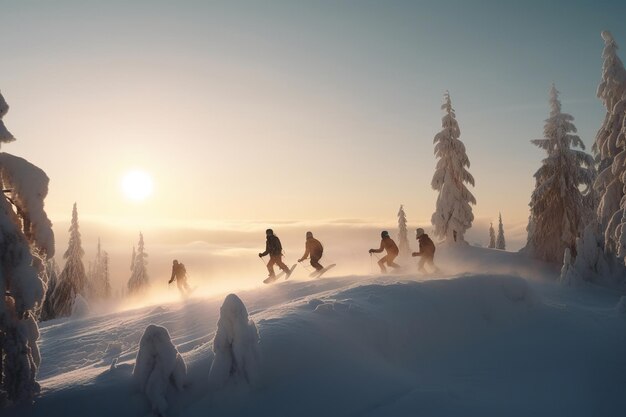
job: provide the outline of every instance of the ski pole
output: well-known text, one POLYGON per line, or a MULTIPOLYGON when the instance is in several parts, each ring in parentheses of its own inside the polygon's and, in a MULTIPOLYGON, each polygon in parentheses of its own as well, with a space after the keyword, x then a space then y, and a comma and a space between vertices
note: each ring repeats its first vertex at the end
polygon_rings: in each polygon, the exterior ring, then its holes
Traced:
POLYGON ((371 252, 370 255, 370 275, 373 275, 373 257, 371 252))

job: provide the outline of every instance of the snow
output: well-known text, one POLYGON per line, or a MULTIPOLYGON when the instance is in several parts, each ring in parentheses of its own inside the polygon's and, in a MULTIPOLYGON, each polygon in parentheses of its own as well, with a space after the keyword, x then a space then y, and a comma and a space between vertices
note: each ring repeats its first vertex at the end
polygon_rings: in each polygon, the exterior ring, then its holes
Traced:
POLYGON ((139 387, 149 400, 152 410, 164 416, 168 408, 167 394, 170 384, 179 391, 182 391, 187 372, 185 362, 173 344, 166 328, 161 326, 150 324, 146 328, 141 338, 133 372, 133 376, 139 387))
POLYGON ((220 309, 220 317, 218 321, 217 330, 213 343, 213 349, 215 356, 209 372, 209 388, 218 389, 224 387, 228 382, 252 384, 256 381, 260 364, 259 349, 259 336, 255 323, 249 319, 247 310, 241 299, 234 294, 229 294, 220 309))
POLYGON ((59 319, 42 323, 40 344, 43 358, 39 374, 43 393, 26 415, 23 409, 8 409, 5 416, 145 416, 153 408, 134 387, 132 371, 144 329, 151 324, 167 329, 173 344, 187 365, 187 382, 181 391, 170 385, 166 391, 167 415, 188 416, 224 415, 233 416, 284 415, 440 416, 461 415, 502 416, 557 416, 621 415, 626 406, 626 355, 626 321, 617 308, 621 296, 604 288, 584 289, 558 285, 558 268, 516 253, 461 245, 438 246, 436 262, 449 273, 433 279, 414 274, 331 277, 313 281, 290 281, 241 292, 225 301, 223 297, 191 298, 183 302, 146 307, 76 320, 59 319), (254 385, 238 384, 236 389, 210 389, 206 378, 219 353, 215 346, 219 325, 228 316, 231 331, 236 321, 245 334, 247 318, 255 321, 260 337, 258 379, 254 385))

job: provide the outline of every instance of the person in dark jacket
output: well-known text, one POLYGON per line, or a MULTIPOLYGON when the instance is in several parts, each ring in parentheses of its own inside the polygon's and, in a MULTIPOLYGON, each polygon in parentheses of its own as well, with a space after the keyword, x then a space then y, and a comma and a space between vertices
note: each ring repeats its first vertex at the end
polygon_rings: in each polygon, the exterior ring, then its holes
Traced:
POLYGON ((419 244, 419 252, 413 252, 412 255, 413 257, 420 256, 421 258, 418 264, 418 268, 420 272, 426 273, 427 272, 424 266, 427 262, 433 269, 434 267, 434 272, 438 272, 439 270, 434 263, 434 257, 436 248, 433 242, 424 231, 421 227, 416 230, 416 238, 419 244))
POLYGON ((278 265, 288 276, 290 273, 289 269, 282 260, 282 246, 280 241, 278 237, 274 234, 272 229, 266 229, 266 248, 265 252, 259 253, 259 257, 270 256, 270 260, 267 264, 267 268, 269 272, 269 277, 275 277, 274 269, 274 265, 278 265))
POLYGON ((189 293, 191 290, 187 282, 186 268, 183 263, 180 263, 176 260, 173 261, 171 277, 168 283, 169 285, 176 279, 179 291, 183 294, 189 293))
POLYGON ((382 257, 378 262, 380 268, 382 273, 386 273, 387 271, 385 264, 395 269, 401 266, 393 262, 398 255, 399 254, 399 250, 396 244, 390 237, 388 231, 382 231, 381 234, 381 243, 379 249, 370 249, 369 252, 370 254, 375 253, 381 253, 384 249, 386 252, 386 256, 382 257))
POLYGON ((323 266, 319 262, 322 256, 323 252, 323 247, 320 241, 314 238, 312 232, 308 231, 306 234, 305 251, 302 257, 297 262, 302 262, 310 256, 310 264, 318 271, 322 270, 323 266))

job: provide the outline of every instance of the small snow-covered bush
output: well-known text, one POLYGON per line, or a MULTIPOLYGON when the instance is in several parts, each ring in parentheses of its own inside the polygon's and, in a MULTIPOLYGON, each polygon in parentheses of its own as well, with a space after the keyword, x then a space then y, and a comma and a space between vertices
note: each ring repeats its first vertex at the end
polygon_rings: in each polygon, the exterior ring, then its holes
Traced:
POLYGON ((220 310, 220 317, 218 321, 218 328, 213 343, 213 348, 215 355, 209 374, 209 386, 215 389, 223 387, 228 381, 237 382, 253 383, 257 378, 260 361, 259 346, 259 336, 255 323, 249 319, 247 310, 241 299, 234 294, 228 294, 220 310))
POLYGON ((155 325, 149 325, 145 330, 140 341, 139 349, 133 371, 133 376, 139 385, 140 390, 147 396, 153 411, 164 414, 168 406, 166 396, 168 388, 171 384, 180 391, 183 389, 183 384, 186 377, 186 366, 184 360, 173 344, 166 328, 155 325))

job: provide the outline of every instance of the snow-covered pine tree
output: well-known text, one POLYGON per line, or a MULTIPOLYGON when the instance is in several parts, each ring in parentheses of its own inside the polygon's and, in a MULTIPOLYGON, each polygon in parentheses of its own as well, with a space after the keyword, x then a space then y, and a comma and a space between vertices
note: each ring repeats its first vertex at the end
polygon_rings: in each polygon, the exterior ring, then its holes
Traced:
POLYGON ((499 221, 498 232, 496 241, 495 248, 500 250, 504 250, 506 249, 506 245, 503 226, 501 213, 499 213, 499 221))
POLYGON ((604 30, 601 35, 605 42, 603 57, 602 79, 597 90, 597 96, 602 100, 607 112, 602 125, 597 134, 593 148, 598 166, 598 174, 594 187, 599 197, 597 212, 599 225, 603 228, 605 251, 609 254, 616 254, 619 238, 615 232, 622 219, 621 202, 624 196, 624 177, 626 158, 626 149, 624 124, 626 111, 626 69, 617 54, 618 47, 610 32, 604 30))
POLYGON ((402 257, 407 257, 411 254, 408 238, 407 225, 407 221, 405 212, 402 205, 401 205, 397 215, 398 217, 398 241, 399 255, 402 257))
POLYGON ((102 251, 100 238, 98 241, 96 255, 94 260, 91 264, 89 279, 90 297, 92 299, 105 299, 110 297, 110 288, 108 266, 108 256, 106 252, 102 251))
POLYGON ((562 112, 557 90, 553 84, 550 93, 550 117, 545 121, 544 138, 530 141, 535 145, 546 151, 547 157, 542 161, 542 165, 535 174, 536 186, 530 200, 531 217, 526 248, 533 257, 552 262, 562 262, 565 248, 575 252, 576 238, 580 236, 586 223, 590 221, 593 214, 586 195, 590 193, 594 177, 593 158, 585 152, 582 140, 575 134, 576 128, 573 123, 574 118, 570 115, 562 112), (572 149, 579 146, 582 150, 572 149))
MULTIPOLYGON (((43 302, 45 291, 45 285, 42 277, 45 273, 45 260, 54 256, 54 237, 51 224, 44 210, 44 200, 47 194, 49 180, 44 171, 25 160, 7 153, 0 152, 0 183, 3 191, 0 195, 0 316, 0 388, 0 399, 10 403, 30 402, 39 390, 39 386, 35 379, 40 362, 39 350, 36 342, 39 336, 38 327, 33 313, 43 302)), ((6 129, 2 121, 8 110, 8 106, 0 93, 0 144, 12 141, 13 137, 6 129)))
POLYGON ((87 288, 87 279, 84 265, 82 259, 84 255, 79 228, 77 209, 76 202, 73 206, 71 224, 69 229, 70 237, 67 250, 64 254, 64 258, 66 262, 59 277, 56 289, 52 295, 52 301, 55 317, 66 317, 71 315, 74 301, 77 294, 85 297, 87 288))
POLYGON ((475 198, 465 185, 465 183, 474 185, 474 179, 467 169, 470 165, 464 144, 459 140, 460 131, 450 97, 447 91, 444 96, 445 103, 440 108, 446 112, 442 119, 442 129, 434 138, 435 149, 434 153, 438 160, 431 184, 432 188, 439 192, 436 204, 436 208, 431 220, 434 227, 434 234, 440 238, 445 238, 447 242, 464 242, 464 234, 471 226, 474 218, 470 204, 476 204, 475 198))
POLYGON ((149 278, 147 272, 147 255, 144 249, 144 242, 142 233, 140 233, 137 251, 133 251, 133 256, 134 262, 131 275, 128 282, 128 294, 131 295, 141 293, 147 290, 149 285, 149 278))
POLYGON ((496 247, 496 237, 494 228, 492 223, 490 223, 489 234, 489 239, 490 237, 488 248, 492 248, 492 249, 496 247))

